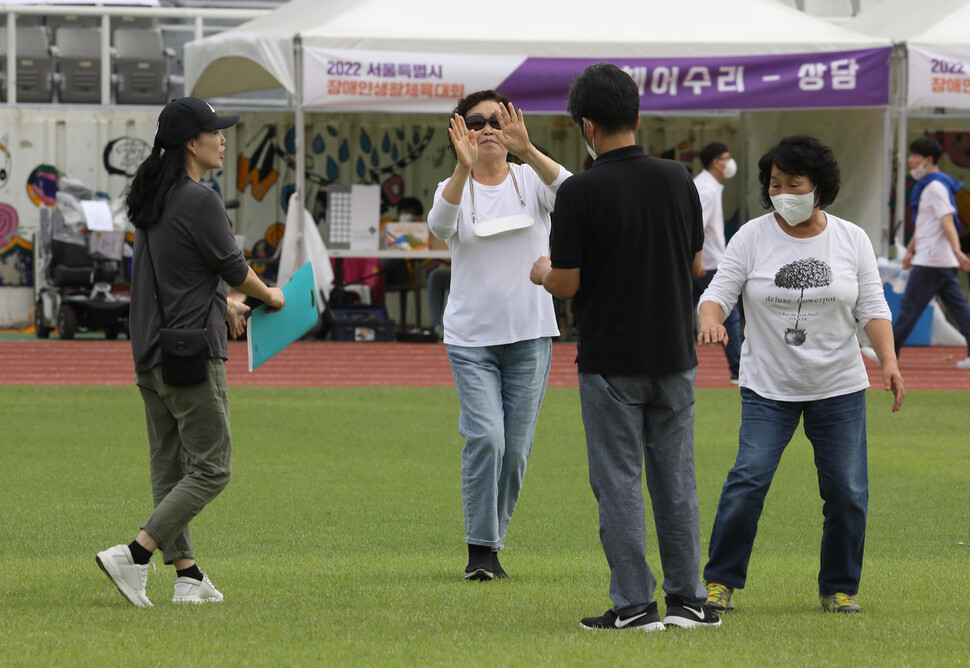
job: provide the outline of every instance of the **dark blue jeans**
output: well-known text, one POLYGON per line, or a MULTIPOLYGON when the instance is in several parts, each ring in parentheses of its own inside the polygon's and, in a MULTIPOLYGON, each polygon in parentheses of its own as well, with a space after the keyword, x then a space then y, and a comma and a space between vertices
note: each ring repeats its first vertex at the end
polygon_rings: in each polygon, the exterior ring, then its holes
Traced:
MULTIPOLYGON (((728 333, 728 343, 724 350, 731 374, 737 376, 739 371, 741 344, 741 321, 739 309, 735 306, 725 319, 723 324, 728 333)), ((696 309, 700 297, 709 285, 716 274, 716 269, 708 272, 703 276, 693 278, 693 302, 696 309)))
POLYGON ((970 357, 970 307, 963 295, 958 278, 958 270, 954 268, 939 268, 914 265, 909 272, 909 276, 900 306, 900 313, 893 327, 893 332, 897 357, 903 344, 914 328, 920 316, 933 297, 938 295, 955 321, 958 328, 968 342, 968 357, 970 357))
POLYGON ((736 588, 744 588, 750 558, 765 497, 784 450, 802 418, 806 435, 813 447, 823 507, 823 527, 818 585, 821 596, 838 593, 857 594, 862 567, 867 514, 868 492, 865 408, 865 391, 813 401, 789 402, 766 399, 747 388, 741 388, 742 410, 738 456, 722 490, 709 547, 709 560, 704 569, 704 579, 736 588))

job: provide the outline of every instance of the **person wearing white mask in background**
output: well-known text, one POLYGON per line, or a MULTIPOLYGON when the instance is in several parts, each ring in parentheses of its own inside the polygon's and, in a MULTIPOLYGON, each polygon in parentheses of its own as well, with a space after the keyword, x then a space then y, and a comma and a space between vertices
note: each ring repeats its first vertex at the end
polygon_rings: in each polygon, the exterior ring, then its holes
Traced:
MULTIPOLYGON (((705 241, 701 256, 702 270, 696 266, 693 281, 693 302, 695 309, 701 295, 713 279, 726 247, 722 201, 723 180, 732 178, 737 172, 737 165, 726 145, 720 142, 711 142, 702 148, 699 155, 704 170, 694 178, 703 211, 705 241)), ((739 374, 741 333, 739 308, 734 307, 723 323, 729 337, 724 348, 733 384, 738 384, 739 374)))
POLYGON ((836 200, 840 187, 840 171, 831 149, 812 136, 789 135, 758 161, 762 203, 776 210, 746 223, 732 238, 715 277, 700 299, 698 344, 725 343, 724 317, 742 294, 746 320, 740 367, 741 419, 738 455, 722 489, 709 546, 709 559, 703 571, 710 608, 720 612, 733 608, 732 592, 745 586, 749 561, 766 494, 783 453, 801 419, 813 448, 823 506, 823 525, 818 582, 818 597, 825 612, 859 612, 856 601, 862 569, 868 499, 866 413, 867 372, 857 347, 856 322, 862 325, 881 361, 884 389, 894 394, 893 413, 901 407, 905 394, 894 351, 891 317, 870 240, 862 229, 823 210, 836 200))
MULTIPOLYGON (((938 163, 944 151, 938 141, 929 137, 922 137, 911 142, 908 161, 911 176, 916 182, 912 189, 911 202, 914 230, 902 261, 903 268, 910 271, 900 306, 900 313, 893 328, 896 356, 916 325, 918 320, 933 297, 938 295, 950 313, 968 344, 967 357, 956 364, 957 369, 970 369, 970 309, 959 282, 958 268, 970 272, 970 259, 961 249, 955 218, 957 214, 955 195, 962 187, 962 183, 939 170, 938 163)), ((870 360, 879 361, 872 347, 863 347, 861 352, 870 360)))

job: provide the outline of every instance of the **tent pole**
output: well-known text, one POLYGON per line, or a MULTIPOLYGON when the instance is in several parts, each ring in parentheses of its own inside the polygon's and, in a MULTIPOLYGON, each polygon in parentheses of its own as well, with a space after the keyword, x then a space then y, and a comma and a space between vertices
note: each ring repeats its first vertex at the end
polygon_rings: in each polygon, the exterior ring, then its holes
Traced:
POLYGON ((749 220, 748 211, 748 200, 746 195, 744 194, 747 190, 749 170, 748 167, 749 162, 756 162, 757 158, 748 161, 748 157, 753 155, 748 139, 748 132, 747 128, 750 114, 752 112, 742 111, 738 117, 738 130, 739 144, 738 151, 740 159, 739 174, 742 191, 742 195, 739 199, 739 215, 738 228, 749 220))
POLYGON ((907 111, 907 87, 908 83, 907 70, 908 65, 905 50, 902 46, 896 46, 897 80, 896 101, 897 113, 897 129, 896 152, 897 167, 896 178, 896 203, 894 216, 895 222, 895 243, 897 259, 902 257, 904 253, 906 197, 906 176, 908 172, 907 111))
POLYGON ((304 99, 304 82, 302 41, 300 35, 294 35, 294 55, 295 89, 294 99, 295 109, 295 192, 297 196, 297 201, 301 207, 305 207, 306 203, 305 186, 305 171, 306 161, 305 150, 306 146, 305 139, 305 115, 303 103, 304 99))
POLYGON ((888 257, 892 247, 893 215, 889 208, 890 196, 894 187, 892 180, 892 167, 895 155, 893 151, 893 107, 891 99, 889 104, 883 108, 884 150, 882 157, 881 200, 887 208, 882 210, 888 214, 884 221, 885 226, 880 234, 878 255, 888 257))

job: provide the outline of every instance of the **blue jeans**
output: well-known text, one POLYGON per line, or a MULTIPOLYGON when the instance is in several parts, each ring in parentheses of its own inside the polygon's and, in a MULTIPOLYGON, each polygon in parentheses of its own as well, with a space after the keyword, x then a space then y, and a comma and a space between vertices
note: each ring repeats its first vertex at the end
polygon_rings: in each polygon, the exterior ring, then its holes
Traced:
POLYGON ((802 418, 806 435, 813 447, 823 507, 823 526, 818 581, 819 593, 824 596, 838 593, 857 594, 862 569, 868 500, 865 390, 846 395, 811 401, 789 402, 766 399, 747 388, 741 388, 742 410, 738 455, 723 487, 712 532, 704 578, 734 588, 744 588, 750 558, 765 497, 784 450, 802 418))
POLYGON ((641 613, 653 600, 657 581, 646 560, 645 505, 642 490, 644 471, 651 500, 666 593, 699 604, 707 595, 698 575, 700 566, 699 514, 694 467, 694 391, 696 367, 684 372, 633 376, 609 376, 579 373, 579 384, 588 455, 590 484, 599 506, 600 538, 611 571, 610 594, 614 611, 625 615, 641 613))
MULTIPOLYGON (((741 319, 739 310, 736 305, 727 316, 723 323, 728 335, 728 343, 724 350, 731 374, 736 377, 739 371, 741 348, 741 319)), ((707 288, 716 274, 717 270, 713 270, 700 277, 694 277, 692 286, 694 307, 696 307, 702 294, 707 288)))
POLYGON ((903 344, 912 331, 924 310, 934 296, 938 295, 957 324, 958 328, 967 340, 968 348, 968 356, 970 356, 970 307, 963 295, 958 278, 958 270, 954 268, 940 268, 915 265, 910 270, 905 290, 900 303, 900 313, 893 327, 896 353, 898 358, 903 344))
POLYGON ((446 346, 460 403, 459 433, 467 440, 462 452, 461 481, 466 543, 492 547, 496 552, 504 547, 506 533, 521 489, 528 457, 531 451, 537 418, 548 380, 551 358, 551 339, 547 337, 503 345, 483 347, 446 346))

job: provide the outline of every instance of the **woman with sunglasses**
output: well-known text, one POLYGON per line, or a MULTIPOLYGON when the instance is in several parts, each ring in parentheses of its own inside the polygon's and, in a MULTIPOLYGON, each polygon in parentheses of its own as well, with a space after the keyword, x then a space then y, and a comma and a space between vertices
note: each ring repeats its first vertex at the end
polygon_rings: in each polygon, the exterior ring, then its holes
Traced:
POLYGON ((552 211, 558 186, 572 174, 531 145, 522 114, 505 97, 486 89, 461 98, 453 112, 448 133, 458 162, 451 177, 438 185, 428 220, 431 233, 448 244, 452 259, 451 288, 443 320, 445 342, 460 403, 459 432, 466 440, 462 454, 461 472, 465 535, 469 558, 464 577, 470 581, 507 577, 496 555, 504 547, 506 532, 520 491, 549 372, 552 337, 559 336, 551 295, 528 279, 532 262, 548 252, 552 211), (522 165, 508 162, 510 152, 523 161, 522 165))

